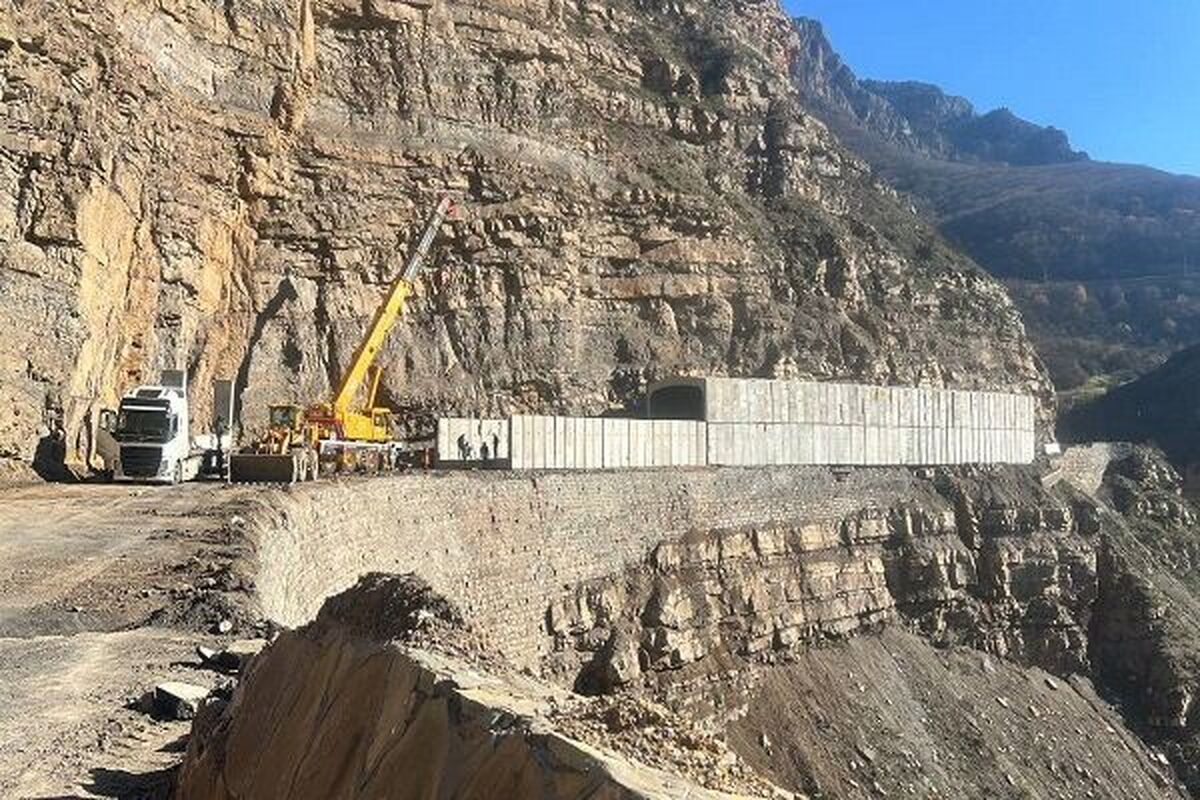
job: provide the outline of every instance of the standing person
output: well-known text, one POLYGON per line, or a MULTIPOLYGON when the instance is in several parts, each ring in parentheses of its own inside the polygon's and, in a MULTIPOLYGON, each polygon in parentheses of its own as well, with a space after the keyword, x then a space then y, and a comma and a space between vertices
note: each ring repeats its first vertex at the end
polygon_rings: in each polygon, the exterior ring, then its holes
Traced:
POLYGON ((481 460, 486 463, 490 460, 489 448, 486 441, 481 444, 481 460))
POLYGON ((465 434, 461 434, 457 440, 458 453, 461 461, 465 461, 469 460, 471 452, 470 445, 465 434))

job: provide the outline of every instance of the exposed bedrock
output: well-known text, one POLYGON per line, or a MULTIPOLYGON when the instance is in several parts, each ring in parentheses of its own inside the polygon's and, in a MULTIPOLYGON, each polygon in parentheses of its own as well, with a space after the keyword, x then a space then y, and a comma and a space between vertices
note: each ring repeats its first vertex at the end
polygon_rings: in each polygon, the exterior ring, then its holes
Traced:
POLYGON ((304 487, 272 495, 243 521, 256 538, 261 606, 294 625, 310 620, 323 600, 373 570, 417 572, 432 588, 401 592, 378 576, 328 602, 314 625, 282 635, 223 711, 198 726, 182 776, 185 798, 273 797, 310 784, 325 797, 363 797, 375 775, 405 775, 382 796, 417 797, 436 781, 452 797, 516 786, 517 796, 576 797, 587 789, 637 798, 696 784, 714 762, 745 791, 770 785, 814 796, 862 798, 890 795, 1038 798, 1183 797, 1154 744, 1185 770, 1194 685, 1177 605, 1166 602, 1148 564, 1115 563, 1125 523, 1069 489, 1046 491, 1032 472, 1009 468, 921 475, 899 470, 863 470, 838 481, 827 469, 709 470, 638 473, 415 476, 304 487))
POLYGON ((583 583, 552 605, 546 620, 556 648, 547 664, 565 675, 577 674, 580 688, 596 692, 648 680, 678 682, 693 673, 703 681, 709 662, 731 654, 758 664, 785 661, 805 647, 879 629, 884 623, 903 622, 943 645, 962 644, 1063 675, 1088 671, 1087 628, 1096 591, 1096 528, 1077 518, 1068 499, 1044 491, 1033 475, 1019 470, 994 470, 985 475, 941 475, 932 480, 914 480, 907 488, 840 515, 811 514, 730 528, 717 526, 692 530, 680 538, 658 544, 646 560, 624 572, 583 583))
MULTIPOLYGON (((589 720, 605 718, 607 707, 485 660, 468 646, 448 655, 445 644, 465 634, 450 605, 404 579, 369 576, 360 586, 330 601, 315 622, 298 631, 285 633, 257 658, 228 705, 211 704, 195 726, 175 796, 179 800, 293 800, 527 798, 534 800, 629 800, 644 798, 716 800, 732 797, 621 754, 617 735, 600 745, 586 741, 589 720), (413 637, 441 647, 435 651, 413 647, 413 637)), ((683 757, 689 749, 701 781, 733 788, 744 796, 772 796, 771 786, 736 768, 738 758, 713 739, 690 733, 686 722, 646 706, 683 757)), ((645 754, 661 760, 669 753, 645 754)))
POLYGON ((443 229, 411 310, 382 353, 385 401, 422 412, 599 411, 633 404, 646 380, 676 372, 857 378, 881 382, 1006 389, 1037 394, 1049 420, 1050 388, 1005 290, 946 244, 799 105, 787 68, 799 36, 779 3, 561 2, 557 0, 462 0, 350 2, 343 0, 111 0, 89 3, 35 0, 0 14, 0 74, 5 110, 0 147, 0 458, 28 463, 53 427, 63 426, 67 461, 87 460, 99 411, 121 391, 167 367, 190 367, 201 416, 212 377, 238 377, 246 425, 262 424, 267 402, 319 399, 344 367, 425 212, 444 191, 461 200, 461 213, 443 229))

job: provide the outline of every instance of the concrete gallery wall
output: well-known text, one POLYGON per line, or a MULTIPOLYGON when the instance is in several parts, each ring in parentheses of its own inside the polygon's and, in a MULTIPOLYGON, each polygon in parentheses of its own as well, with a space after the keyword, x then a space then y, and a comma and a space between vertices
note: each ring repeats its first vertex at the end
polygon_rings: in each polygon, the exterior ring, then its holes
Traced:
POLYGON ((701 422, 612 418, 587 418, 548 416, 516 416, 511 419, 510 431, 513 469, 628 469, 662 467, 694 467, 706 465, 706 426, 701 422))
MULTIPOLYGON (((673 411, 683 408, 704 420, 515 416, 508 420, 441 419, 438 428, 439 461, 446 465, 483 463, 483 445, 488 447, 488 463, 503 463, 516 470, 585 470, 669 467, 807 465, 881 466, 920 466, 970 464, 1028 464, 1034 460, 1036 443, 1034 398, 1006 393, 771 380, 709 378, 668 382, 655 386, 685 386, 694 390, 695 406, 681 405, 676 391, 673 411)), ((652 386, 650 414, 656 413, 652 386)))
POLYGON ((709 463, 715 465, 946 465, 976 463, 1026 464, 1035 459, 1035 405, 1032 397, 1007 393, 768 380, 703 379, 703 413, 709 425, 709 463))

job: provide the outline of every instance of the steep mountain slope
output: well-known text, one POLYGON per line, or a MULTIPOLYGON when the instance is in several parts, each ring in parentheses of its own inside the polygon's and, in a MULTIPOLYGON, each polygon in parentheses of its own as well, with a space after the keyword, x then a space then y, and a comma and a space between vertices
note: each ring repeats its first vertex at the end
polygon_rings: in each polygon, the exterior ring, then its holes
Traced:
POLYGON ((0 329, 0 457, 23 463, 61 426, 68 461, 86 461, 98 412, 131 384, 169 366, 188 366, 199 394, 213 377, 237 377, 245 424, 260 423, 266 401, 317 397, 337 376, 425 212, 444 191, 461 200, 461 215, 443 229, 413 312, 385 349, 386 400, 407 408, 453 410, 567 409, 592 412, 633 402, 645 379, 675 371, 760 375, 799 374, 1045 391, 1043 374, 1003 288, 945 245, 799 106, 786 69, 799 36, 776 2, 690 5, 656 2, 316 0, 111 0, 96 4, 39 2, 9 6, 0 19, 4 122, 0 148, 0 329))
POLYGON ((1073 388, 1092 376, 1136 373, 1180 346, 1200 340, 1200 179, 1169 174, 1138 166, 1093 162, 1071 148, 1063 132, 1025 122, 1003 109, 979 116, 968 102, 925 84, 860 81, 832 48, 818 22, 803 19, 795 22, 802 42, 791 69, 807 104, 894 186, 912 195, 938 222, 942 231, 995 275, 1006 280, 1030 325, 1030 330, 1060 389, 1073 388))
POLYGON ((1200 470, 1200 346, 1176 353, 1164 364, 1133 382, 1120 386, 1097 398, 1070 410, 1062 419, 1062 433, 1068 440, 1087 441, 1093 440, 1151 442, 1163 449, 1177 465, 1185 470, 1200 470))

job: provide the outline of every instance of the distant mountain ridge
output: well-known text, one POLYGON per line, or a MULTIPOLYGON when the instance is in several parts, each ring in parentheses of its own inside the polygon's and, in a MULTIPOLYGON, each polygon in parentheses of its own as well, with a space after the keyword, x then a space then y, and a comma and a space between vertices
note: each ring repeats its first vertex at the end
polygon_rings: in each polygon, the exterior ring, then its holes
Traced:
POLYGON ((820 21, 799 17, 795 23, 805 46, 805 57, 793 63, 793 74, 808 97, 818 98, 827 109, 846 113, 875 134, 924 155, 945 160, 1031 166, 1089 161, 1089 154, 1072 149, 1066 133, 1052 126, 1040 126, 1020 118, 1006 107, 980 114, 966 98, 950 95, 935 85, 916 81, 860 80, 830 45, 820 21))
POLYGON ((1072 147, 1065 132, 1025 121, 1006 108, 979 114, 970 102, 926 83, 860 80, 831 45, 819 21, 795 18, 800 44, 792 56, 791 73, 806 105, 881 176, 905 193, 937 223, 942 233, 1007 284, 1024 316, 1030 333, 1060 391, 1097 381, 1109 384, 1129 379, 1155 366, 1175 350, 1200 342, 1200 178, 1174 175, 1141 166, 1097 162, 1072 147))

